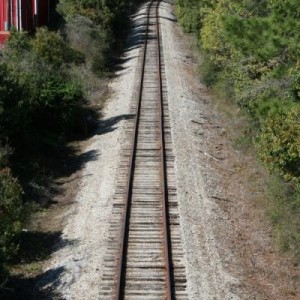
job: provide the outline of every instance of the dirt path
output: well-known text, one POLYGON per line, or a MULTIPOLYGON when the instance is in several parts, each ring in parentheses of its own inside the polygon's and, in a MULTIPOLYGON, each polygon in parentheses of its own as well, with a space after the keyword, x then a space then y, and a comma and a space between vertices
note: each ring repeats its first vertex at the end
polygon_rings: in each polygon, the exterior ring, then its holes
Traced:
MULTIPOLYGON (((172 132, 176 162, 177 187, 183 239, 185 248, 189 299, 297 299, 297 287, 293 286, 295 281, 290 280, 288 271, 282 267, 283 263, 272 247, 270 231, 259 208, 255 207, 248 179, 240 170, 248 166, 254 174, 261 172, 232 148, 224 121, 214 110, 207 89, 200 83, 197 73, 197 62, 189 48, 188 39, 183 35, 173 14, 171 1, 166 0, 161 2, 160 17, 166 73, 169 105, 172 125, 172 132)), ((84 167, 75 202, 68 214, 62 237, 62 243, 47 264, 46 273, 39 284, 42 289, 55 291, 55 299, 99 299, 100 283, 103 270, 103 262, 107 244, 109 224, 112 211, 112 201, 121 153, 121 146, 125 137, 125 127, 127 120, 131 118, 130 109, 136 69, 141 46, 142 30, 141 26, 145 21, 144 6, 133 19, 133 26, 128 48, 124 55, 122 64, 110 86, 112 94, 105 107, 98 132, 89 142, 84 152, 90 158, 84 167)))

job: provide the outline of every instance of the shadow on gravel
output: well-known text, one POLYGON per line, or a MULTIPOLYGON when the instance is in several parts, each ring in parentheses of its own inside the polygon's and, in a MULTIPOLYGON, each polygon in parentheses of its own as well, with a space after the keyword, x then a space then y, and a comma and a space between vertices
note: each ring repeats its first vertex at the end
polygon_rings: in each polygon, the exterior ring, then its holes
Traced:
POLYGON ((80 170, 89 162, 96 161, 99 155, 98 151, 94 150, 90 150, 88 151, 77 155, 75 154, 69 157, 69 159, 65 161, 62 167, 64 168, 63 173, 61 173, 63 177, 68 177, 80 170))
POLYGON ((137 57, 135 56, 131 56, 133 57, 122 57, 114 59, 113 63, 114 63, 115 67, 114 65, 114 70, 115 72, 120 71, 125 69, 122 65, 127 62, 137 57))
POLYGON ((64 299, 60 293, 56 291, 56 287, 60 285, 61 281, 60 278, 64 271, 64 267, 58 267, 60 268, 51 269, 41 274, 34 277, 28 278, 22 278, 21 276, 17 276, 10 278, 9 282, 5 289, 0 295, 0 299, 7 300, 55 300, 64 299), (41 282, 40 287, 36 286, 36 282, 41 282))
POLYGON ((101 120, 99 123, 98 130, 97 128, 96 134, 99 135, 105 134, 113 131, 117 129, 118 127, 116 126, 120 121, 133 119, 136 116, 133 114, 125 114, 118 116, 107 119, 101 120))
POLYGON ((11 276, 5 286, 5 289, 1 290, 0 299, 15 300, 31 300, 64 299, 59 293, 55 292, 57 286, 59 286, 61 282, 61 276, 64 271, 64 267, 49 270, 34 276, 32 274, 36 273, 34 262, 35 264, 43 260, 49 259, 52 253, 62 248, 76 244, 78 240, 67 240, 62 238, 62 232, 60 231, 49 232, 31 231, 24 231, 21 235, 21 240, 19 254, 18 258, 13 263, 17 264, 22 268, 27 266, 27 270, 26 275, 19 275, 11 276))
MULTIPOLYGON (((85 137, 80 137, 77 139, 73 139, 79 141, 83 140, 87 140, 96 135, 101 135, 106 134, 112 132, 118 128, 116 125, 121 121, 126 120, 133 119, 135 115, 133 114, 125 114, 113 117, 106 119, 102 118, 101 114, 99 114, 97 119, 94 118, 90 121, 93 123, 89 125, 90 130, 83 136, 85 137)), ((91 152, 84 153, 80 155, 76 155, 76 158, 80 164, 84 164, 78 166, 82 167, 87 162, 91 160, 95 160, 97 157, 97 153, 90 151, 91 152)))
POLYGON ((15 263, 24 264, 28 264, 37 261, 48 259, 52 253, 64 247, 76 244, 77 242, 76 240, 72 241, 64 239, 61 237, 62 232, 58 231, 51 232, 31 231, 22 231, 20 239, 20 246, 19 253, 18 257, 20 257, 19 261, 15 261, 15 263))
POLYGON ((159 19, 164 19, 172 22, 177 23, 177 21, 176 17, 172 18, 164 17, 160 16, 159 19))

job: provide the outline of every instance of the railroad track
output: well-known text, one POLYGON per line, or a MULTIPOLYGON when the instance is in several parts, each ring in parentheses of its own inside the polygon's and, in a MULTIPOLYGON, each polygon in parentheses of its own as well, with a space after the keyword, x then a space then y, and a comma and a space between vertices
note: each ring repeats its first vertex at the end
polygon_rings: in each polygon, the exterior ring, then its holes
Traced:
POLYGON ((106 259, 106 269, 103 276, 101 299, 187 299, 186 290, 186 281, 184 263, 184 256, 182 251, 180 226, 176 193, 176 185, 170 126, 166 88, 164 82, 164 73, 159 20, 159 10, 160 0, 153 0, 148 3, 145 30, 145 36, 135 105, 134 104, 135 118, 128 126, 128 134, 132 134, 131 143, 125 145, 123 151, 124 155, 120 164, 120 171, 117 190, 114 199, 114 209, 111 224, 109 247, 106 259))

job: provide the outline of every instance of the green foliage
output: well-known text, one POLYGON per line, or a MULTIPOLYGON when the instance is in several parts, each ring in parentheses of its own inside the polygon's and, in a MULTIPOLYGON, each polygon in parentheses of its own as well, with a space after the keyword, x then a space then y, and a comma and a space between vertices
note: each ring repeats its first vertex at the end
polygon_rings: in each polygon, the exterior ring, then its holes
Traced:
POLYGON ((85 54, 88 68, 100 77, 108 74, 111 70, 114 57, 118 55, 123 46, 123 40, 129 15, 140 1, 138 0, 125 1, 121 0, 107 1, 86 0, 82 1, 76 0, 61 0, 58 6, 59 11, 64 17, 67 22, 65 31, 69 41, 73 48, 85 54))
MULTIPOLYGON (((5 272, 4 264, 7 260, 13 258, 18 248, 17 237, 20 231, 24 213, 24 207, 22 199, 23 190, 17 180, 12 177, 10 170, 7 166, 13 167, 14 171, 18 170, 17 166, 26 164, 26 171, 22 175, 18 172, 25 191, 29 191, 28 187, 30 183, 30 173, 34 168, 30 165, 37 165, 33 154, 45 149, 58 147, 61 140, 76 123, 76 116, 82 102, 83 95, 81 85, 73 81, 68 74, 68 65, 79 63, 81 56, 67 45, 59 33, 51 32, 43 28, 37 31, 36 37, 30 38, 26 33, 12 32, 6 48, 2 52, 0 63, 0 190, 0 278, 5 272)), ((34 173, 41 172, 36 169, 34 173)))
POLYGON ((9 158, 13 152, 12 148, 7 145, 7 143, 4 145, 3 146, 0 142, 0 169, 1 169, 5 168, 8 164, 9 162, 9 158))
POLYGON ((64 63, 79 62, 77 63, 83 62, 83 55, 69 47, 63 39, 63 38, 59 33, 51 31, 44 27, 45 28, 38 28, 35 37, 32 42, 33 46, 33 50, 39 58, 44 59, 46 63, 54 66, 55 67, 61 67, 64 63))
POLYGON ((271 201, 268 213, 274 226, 274 230, 275 240, 281 250, 291 253, 299 262, 300 258, 300 250, 299 246, 300 242, 300 184, 293 184, 285 182, 280 178, 274 177, 269 185, 269 189, 272 200, 271 201))
POLYGON ((293 74, 292 78, 291 93, 291 97, 296 101, 300 101, 300 72, 299 70, 294 74, 293 74))
POLYGON ((28 36, 26 32, 19 32, 14 28, 12 28, 9 39, 7 42, 6 46, 11 50, 12 54, 19 53, 25 50, 28 50, 29 48, 29 41, 28 36))
POLYGON ((259 141, 260 156, 270 169, 277 171, 287 180, 299 181, 300 173, 300 110, 299 106, 294 106, 291 110, 285 113, 270 115, 267 119, 263 126, 259 141))
POLYGON ((199 31, 200 31, 200 43, 203 50, 210 53, 211 60, 215 61, 215 63, 220 64, 224 64, 226 58, 229 54, 228 49, 228 44, 227 46, 224 39, 223 24, 223 16, 227 13, 226 8, 222 2, 218 2, 213 10, 205 16, 202 26, 199 31))
POLYGON ((259 59, 266 60, 273 57, 277 55, 282 51, 281 46, 281 42, 279 38, 271 27, 271 23, 269 19, 265 18, 256 17, 251 17, 245 20, 238 16, 230 16, 226 18, 224 24, 225 38, 230 44, 234 48, 241 52, 244 56, 251 55, 256 57, 259 59), (239 37, 243 36, 243 38, 239 37))
POLYGON ((177 0, 176 11, 177 15, 182 26, 185 32, 190 33, 195 32, 199 29, 200 15, 199 7, 200 7, 199 1, 195 0, 191 1, 177 0))
POLYGON ((85 61, 87 67, 100 77, 104 75, 109 69, 112 56, 112 52, 110 49, 110 42, 107 41, 107 32, 91 20, 85 16, 77 16, 70 20, 66 26, 65 31, 68 37, 69 44, 79 52, 84 53, 86 57, 85 61))
POLYGON ((22 39, 18 38, 19 33, 13 33, 10 42, 5 51, 3 59, 0 65, 0 85, 1 97, 0 104, 2 108, 0 124, 3 135, 9 138, 15 147, 27 147, 42 136, 55 134, 58 138, 66 133, 72 124, 74 114, 79 108, 82 98, 82 93, 80 85, 70 79, 66 72, 66 63, 70 63, 75 51, 71 50, 65 43, 60 35, 56 33, 49 32, 45 29, 40 29, 37 34, 36 38, 32 40, 28 39, 26 48, 19 46, 17 41, 21 40, 23 45, 25 38, 21 32, 22 39))
POLYGON ((203 21, 207 15, 211 12, 214 7, 216 6, 217 2, 216 0, 202 0, 204 1, 195 0, 187 1, 183 0, 176 0, 176 12, 180 23, 185 31, 185 32, 198 34, 203 24, 203 21))
POLYGON ((22 208, 22 204, 21 200, 22 194, 22 190, 16 179, 12 177, 9 169, 5 168, 0 170, 0 220, 1 218, 0 227, 0 279, 4 272, 4 265, 6 261, 15 255, 18 249, 18 244, 16 238, 20 232, 21 228, 22 208))
POLYGON ((201 64, 201 68, 202 79, 207 86, 211 87, 218 83, 221 75, 220 72, 221 71, 220 66, 210 59, 212 58, 207 55, 203 54, 205 56, 201 64))

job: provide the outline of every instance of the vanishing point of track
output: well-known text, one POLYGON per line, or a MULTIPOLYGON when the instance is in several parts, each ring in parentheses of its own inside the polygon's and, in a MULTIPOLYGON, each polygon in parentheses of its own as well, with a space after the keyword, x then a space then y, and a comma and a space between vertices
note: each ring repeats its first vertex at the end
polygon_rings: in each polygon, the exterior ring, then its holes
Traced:
POLYGON ((180 238, 180 228, 176 196, 176 183, 174 169, 174 158, 172 154, 172 146, 168 107, 163 86, 163 63, 159 19, 159 7, 161 0, 151 0, 147 7, 143 49, 134 124, 131 128, 132 133, 131 145, 125 146, 125 154, 124 160, 120 167, 119 189, 116 194, 114 206, 116 218, 112 220, 111 225, 112 234, 107 262, 107 270, 103 280, 107 285, 103 287, 102 298, 115 299, 186 299, 186 280, 180 238))

